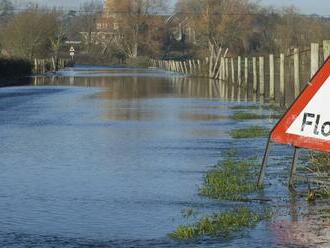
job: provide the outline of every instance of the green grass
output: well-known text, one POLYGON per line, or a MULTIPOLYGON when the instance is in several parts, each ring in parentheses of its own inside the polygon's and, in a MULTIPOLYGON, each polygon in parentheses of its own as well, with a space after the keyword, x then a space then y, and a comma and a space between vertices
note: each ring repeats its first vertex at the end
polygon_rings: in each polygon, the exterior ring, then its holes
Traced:
POLYGON ((255 182, 255 172, 256 166, 255 162, 247 161, 239 161, 229 158, 222 162, 218 164, 214 169, 207 173, 204 179, 204 182, 200 190, 200 194, 213 199, 226 200, 243 201, 248 200, 245 195, 259 190, 255 182))
POLYGON ((311 152, 309 158, 308 163, 309 161, 308 166, 306 169, 308 174, 311 174, 317 180, 318 180, 325 183, 318 183, 317 188, 315 191, 317 198, 330 198, 330 187, 327 183, 330 179, 330 153, 316 152, 311 152))
POLYGON ((285 111, 285 108, 280 106, 281 105, 270 104, 269 105, 263 106, 263 107, 264 110, 268 110, 277 112, 282 113, 285 111))
POLYGON ((269 133, 269 129, 257 126, 252 126, 250 127, 244 128, 232 130, 230 133, 231 137, 237 139, 252 138, 263 137, 267 137, 269 133))
POLYGON ((232 211, 221 213, 215 214, 211 216, 205 217, 200 220, 196 223, 191 225, 182 225, 177 228, 177 230, 169 234, 170 238, 181 240, 188 240, 208 236, 227 236, 234 232, 240 231, 245 228, 249 228, 254 227, 261 221, 270 217, 270 214, 259 214, 252 211, 246 207, 242 207, 232 211))
POLYGON ((267 119, 273 119, 280 118, 280 115, 272 115, 274 114, 266 115, 262 115, 254 113, 246 112, 236 112, 231 118, 234 120, 238 121, 241 120, 250 120, 267 119))
POLYGON ((311 169, 322 173, 330 173, 330 154, 328 153, 316 152, 312 152, 310 155, 311 169))
POLYGON ((269 104, 267 105, 259 105, 261 106, 255 105, 238 105, 230 107, 230 109, 235 110, 256 110, 261 109, 271 111, 282 113, 286 109, 278 105, 273 104, 269 104))
POLYGON ((236 110, 256 110, 260 108, 259 106, 253 105, 236 105, 238 106, 233 106, 229 109, 236 110))
MULTIPOLYGON (((225 154, 225 160, 217 164, 212 170, 208 172, 204 178, 204 182, 200 190, 201 195, 209 198, 218 200, 241 201, 249 201, 254 199, 248 199, 248 194, 259 191, 262 188, 258 188, 255 181, 257 166, 255 160, 248 159, 241 161, 237 159, 238 155, 236 150, 232 149, 225 154)), ((168 235, 172 238, 179 240, 186 240, 216 236, 225 237, 235 232, 240 231, 245 228, 250 228, 256 226, 260 221, 270 219, 272 214, 267 208, 262 214, 253 211, 247 207, 241 207, 234 210, 225 212, 218 213, 208 216, 202 218, 193 224, 185 225, 181 225, 173 232, 168 235)), ((195 217, 193 209, 188 209, 183 212, 184 217, 195 217)))

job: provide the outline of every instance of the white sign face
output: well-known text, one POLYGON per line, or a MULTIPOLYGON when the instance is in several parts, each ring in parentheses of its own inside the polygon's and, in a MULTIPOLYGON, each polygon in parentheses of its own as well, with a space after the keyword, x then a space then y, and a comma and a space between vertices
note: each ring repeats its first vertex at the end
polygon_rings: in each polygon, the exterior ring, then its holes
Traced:
POLYGON ((76 54, 74 52, 70 52, 70 56, 74 56, 76 54))
POLYGON ((318 91, 307 105, 299 115, 285 133, 292 134, 307 137, 330 141, 330 76, 324 83, 318 91))
POLYGON ((71 46, 70 51, 71 52, 75 52, 75 50, 73 46, 71 46))

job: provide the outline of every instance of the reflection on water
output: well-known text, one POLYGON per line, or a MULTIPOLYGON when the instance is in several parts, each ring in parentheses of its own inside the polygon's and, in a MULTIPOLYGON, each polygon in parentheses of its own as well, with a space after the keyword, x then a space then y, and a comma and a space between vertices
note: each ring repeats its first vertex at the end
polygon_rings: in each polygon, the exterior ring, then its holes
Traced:
POLYGON ((259 100, 252 91, 248 91, 243 87, 238 87, 233 84, 229 84, 222 81, 210 80, 202 78, 194 78, 186 77, 173 73, 155 70, 135 69, 137 70, 119 69, 110 70, 105 71, 103 67, 91 72, 86 69, 87 68, 62 71, 60 74, 49 77, 34 77, 34 85, 69 85, 89 87, 103 87, 107 89, 99 96, 108 99, 134 99, 160 97, 166 97, 170 96, 177 97, 208 98, 223 99, 237 101, 255 101, 259 100))

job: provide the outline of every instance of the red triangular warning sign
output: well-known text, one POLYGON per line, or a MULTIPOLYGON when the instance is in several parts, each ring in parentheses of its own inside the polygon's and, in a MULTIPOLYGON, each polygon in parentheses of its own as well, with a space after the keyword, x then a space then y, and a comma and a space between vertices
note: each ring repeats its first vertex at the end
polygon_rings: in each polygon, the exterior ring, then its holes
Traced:
POLYGON ((289 144, 297 147, 330 152, 330 57, 324 64, 316 74, 311 81, 274 128, 271 134, 271 139, 276 142, 283 144, 289 144))

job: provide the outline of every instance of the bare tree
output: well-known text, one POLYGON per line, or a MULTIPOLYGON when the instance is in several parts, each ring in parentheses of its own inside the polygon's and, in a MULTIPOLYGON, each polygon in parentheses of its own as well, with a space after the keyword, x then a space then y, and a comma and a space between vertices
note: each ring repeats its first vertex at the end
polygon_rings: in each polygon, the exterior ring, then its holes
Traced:
POLYGON ((149 42, 149 44, 152 44, 151 34, 153 26, 158 25, 159 28, 164 22, 162 24, 162 19, 160 13, 165 11, 166 5, 164 1, 160 0, 122 0, 119 10, 118 7, 114 8, 108 7, 109 14, 114 20, 118 24, 115 28, 116 33, 115 45, 122 51, 126 53, 128 57, 137 57, 139 54, 139 50, 145 42, 149 42), (113 14, 110 12, 113 11, 113 14), (143 38, 141 37, 143 34, 143 38))
POLYGON ((5 27, 3 32, 2 37, 4 48, 10 55, 24 58, 31 59, 37 56, 42 57, 46 56, 50 52, 51 46, 50 41, 56 34, 58 27, 57 16, 55 12, 47 11, 43 11, 36 9, 31 9, 20 13, 11 19, 5 27))

